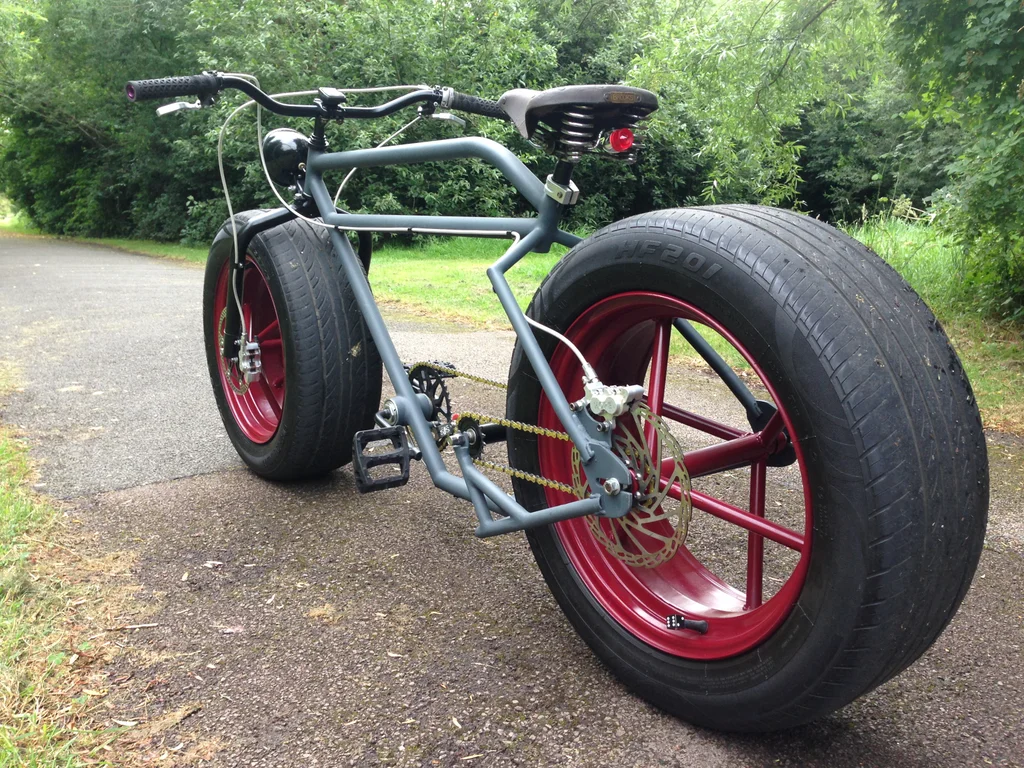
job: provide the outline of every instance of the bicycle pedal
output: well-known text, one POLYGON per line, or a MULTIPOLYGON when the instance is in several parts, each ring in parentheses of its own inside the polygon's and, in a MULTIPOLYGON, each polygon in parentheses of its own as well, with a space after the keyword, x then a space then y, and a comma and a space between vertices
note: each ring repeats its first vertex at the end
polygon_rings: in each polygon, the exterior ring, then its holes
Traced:
POLYGON ((397 426, 390 426, 382 428, 359 431, 354 436, 353 461, 357 489, 361 494, 402 486, 408 482, 411 451, 405 427, 397 426), (385 475, 387 467, 393 467, 397 470, 385 475))

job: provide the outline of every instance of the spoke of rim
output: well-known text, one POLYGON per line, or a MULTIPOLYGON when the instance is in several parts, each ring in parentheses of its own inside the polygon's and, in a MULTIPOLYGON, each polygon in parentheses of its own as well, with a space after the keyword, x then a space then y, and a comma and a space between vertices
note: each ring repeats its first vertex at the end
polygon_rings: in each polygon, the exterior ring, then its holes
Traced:
POLYGON ((261 339, 259 343, 260 343, 261 347, 274 347, 282 345, 282 339, 279 337, 275 338, 264 340, 261 339))
MULTIPOLYGON (((746 589, 745 608, 749 610, 760 606, 763 601, 763 561, 764 551, 763 536, 752 532, 748 536, 746 589)), ((766 462, 758 461, 751 466, 750 494, 750 514, 763 519, 765 513, 766 462)))
MULTIPOLYGON (((705 476, 749 465, 768 456, 776 450, 778 439, 784 427, 784 423, 780 413, 776 412, 769 421, 764 430, 753 434, 746 434, 721 443, 687 452, 683 455, 683 462, 691 478, 705 476)), ((661 471, 663 475, 671 473, 676 466, 673 458, 662 460, 661 471)))
POLYGON ((747 435, 747 432, 707 418, 667 403, 663 403, 661 416, 722 439, 729 440, 747 435))
POLYGON ((275 317, 272 322, 257 334, 258 338, 262 339, 270 333, 275 331, 279 331, 279 323, 277 318, 275 317))
POLYGON ((262 385, 268 402, 276 418, 280 420, 282 411, 281 407, 278 403, 274 392, 269 385, 265 377, 260 380, 262 385))
MULTIPOLYGON (((671 319, 658 321, 654 336, 647 395, 647 404, 651 412, 657 416, 661 415, 664 401, 672 323, 671 319)), ((645 440, 653 457, 657 455, 656 436, 657 432, 653 424, 649 422, 645 427, 645 440)))
POLYGON ((699 333, 690 323, 680 317, 674 321, 674 326, 694 349, 705 361, 719 377, 737 399, 748 414, 758 412, 758 407, 756 399, 739 377, 729 365, 699 333))
POLYGON ((784 429, 784 421, 780 411, 776 411, 759 434, 766 446, 773 447, 777 439, 784 429))
MULTIPOLYGON (((692 489, 690 494, 692 506, 730 523, 794 550, 801 550, 804 545, 804 535, 741 509, 718 499, 692 489)), ((673 483, 668 490, 668 496, 677 500, 681 498, 681 490, 678 483, 673 483)))
MULTIPOLYGON (((745 466, 765 457, 770 453, 770 448, 764 444, 759 433, 741 437, 711 446, 687 452, 683 455, 683 463, 691 478, 705 476, 745 466)), ((669 458, 662 461, 661 470, 663 475, 675 470, 675 459, 669 458)))

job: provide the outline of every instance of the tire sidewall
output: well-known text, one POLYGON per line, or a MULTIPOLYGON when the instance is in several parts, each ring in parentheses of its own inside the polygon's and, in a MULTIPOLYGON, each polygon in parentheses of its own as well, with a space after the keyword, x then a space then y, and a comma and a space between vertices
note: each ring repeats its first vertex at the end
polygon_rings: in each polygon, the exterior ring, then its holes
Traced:
POLYGON ((215 318, 216 294, 222 271, 230 261, 233 249, 230 225, 226 225, 218 234, 211 248, 206 267, 203 304, 204 332, 208 368, 215 399, 225 427, 233 444, 245 463, 261 474, 273 474, 275 468, 290 452, 290 425, 294 420, 297 403, 288 393, 296 391, 297 366, 288 363, 297 359, 293 330, 275 261, 269 257, 265 244, 258 234, 250 243, 247 254, 257 265, 267 282, 277 313, 280 325, 285 366, 285 395, 279 427, 267 443, 255 443, 240 429, 227 401, 220 365, 221 359, 218 334, 219 318, 215 318))
MULTIPOLYGON (((731 658, 706 662, 682 659, 657 650, 636 639, 610 617, 584 585, 551 526, 527 534, 539 564, 567 616, 595 652, 640 694, 693 721, 716 727, 732 727, 737 707, 758 709, 753 719, 771 722, 771 709, 789 707, 814 685, 813 678, 840 652, 857 622, 867 570, 864 553, 872 535, 856 507, 865 497, 857 462, 857 447, 851 444, 843 407, 799 319, 773 296, 771 276, 752 274, 743 262, 718 251, 712 243, 686 241, 670 230, 641 232, 605 229, 574 248, 550 275, 529 310, 533 316, 563 333, 582 312, 608 296, 633 291, 656 291, 687 301, 726 327, 758 362, 795 427, 809 484, 814 524, 810 560, 804 586, 796 605, 777 630, 757 648, 731 658)), ((510 418, 536 424, 540 388, 532 371, 513 380, 509 396, 510 418)), ((517 468, 532 459, 532 471, 538 471, 535 448, 511 441, 510 459, 517 468)), ((522 482, 516 489, 534 510, 547 505, 542 490, 522 482)), ((528 365, 518 345, 511 370, 528 365)), ((545 338, 541 341, 549 358, 555 346, 545 338)))

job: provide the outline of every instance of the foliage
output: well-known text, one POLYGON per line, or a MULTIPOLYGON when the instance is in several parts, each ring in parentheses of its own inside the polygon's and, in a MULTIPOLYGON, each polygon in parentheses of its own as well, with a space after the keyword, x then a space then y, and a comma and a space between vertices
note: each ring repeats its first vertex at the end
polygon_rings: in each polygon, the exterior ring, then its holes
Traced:
POLYGON ((701 193, 704 200, 756 200, 776 204, 790 200, 798 181, 800 145, 781 136, 783 129, 799 124, 803 109, 821 99, 835 99, 834 84, 841 76, 851 80, 877 64, 882 38, 882 25, 874 4, 857 0, 741 0, 715 3, 702 0, 683 0, 655 32, 653 42, 632 73, 637 83, 661 92, 664 102, 655 119, 671 136, 695 130, 704 138, 699 154, 712 160, 712 170, 701 193))
MULTIPOLYGON (((125 80, 212 69, 256 73, 270 92, 313 87, 440 83, 492 98, 511 87, 545 88, 571 82, 624 82, 656 90, 662 106, 648 123, 638 165, 586 160, 575 176, 584 194, 567 225, 581 231, 638 211, 709 201, 741 200, 804 207, 835 220, 850 220, 874 213, 904 195, 917 207, 933 204, 939 222, 968 249, 965 278, 988 308, 1024 314, 1024 199, 1015 193, 1024 185, 1024 48, 1021 44, 1024 12, 1017 0, 795 0, 399 0, 312 4, 298 0, 123 0, 0 0, 0 189, 45 232, 205 243, 227 215, 216 168, 216 134, 242 96, 227 94, 214 108, 158 120, 148 105, 129 105, 119 92, 125 80)), ((473 162, 361 170, 343 192, 347 209, 372 212, 508 215, 529 210, 494 170, 473 162)), ((257 163, 252 112, 240 115, 225 134, 226 172, 237 210, 276 204, 257 163)), ((399 128, 408 114, 331 126, 333 147, 371 147, 399 128)), ((507 143, 543 178, 552 163, 503 123, 478 118, 467 130, 507 143)), ((399 140, 442 139, 456 134, 452 125, 424 119, 399 140)), ((353 103, 373 103, 381 94, 353 94, 353 103)), ((266 128, 289 122, 268 117, 266 128)))
MULTIPOLYGON (((0 186, 46 232, 205 241, 226 215, 215 171, 215 133, 239 97, 227 97, 214 109, 158 121, 144 105, 130 106, 119 97, 118 86, 128 78, 212 69, 258 73, 270 91, 328 83, 368 86, 410 82, 438 82, 493 97, 510 87, 548 87, 568 82, 626 81, 657 88, 664 104, 650 126, 640 162, 634 168, 597 160, 583 164, 576 179, 585 192, 568 225, 584 229, 637 211, 717 197, 742 197, 779 202, 793 196, 798 146, 780 137, 779 128, 798 120, 800 107, 815 99, 825 72, 858 72, 877 36, 874 6, 861 0, 783 0, 766 7, 763 0, 706 0, 673 4, 665 0, 572 2, 568 0, 475 0, 471 2, 400 0, 385 4, 364 0, 323 7, 293 0, 253 0, 242 5, 226 0, 128 1, 126 13, 109 13, 109 0, 18 0, 33 4, 35 16, 20 18, 19 29, 36 42, 30 64, 8 57, 0 82, 0 113, 7 118, 0 186)), ((489 168, 469 163, 361 171, 344 195, 345 206, 362 211, 496 214, 523 211, 523 203, 489 168)), ((226 138, 228 174, 238 209, 272 202, 254 158, 251 117, 240 116, 226 138)), ((370 146, 396 130, 402 117, 364 123, 349 121, 331 134, 332 146, 370 146)), ((541 175, 551 164, 504 124, 478 119, 470 129, 509 144, 541 175)), ((427 121, 409 131, 417 139, 451 136, 451 127, 427 121)))
POLYGON ((922 96, 920 115, 962 125, 968 137, 949 170, 953 180, 940 201, 941 221, 968 249, 972 257, 966 277, 984 306, 1024 320, 1024 200, 1018 192, 1024 185, 1024 6, 1019 0, 947 0, 941 4, 922 0, 897 0, 889 5, 896 49, 922 96))
MULTIPOLYGON (((511 87, 547 87, 574 80, 620 79, 637 50, 635 29, 654 12, 654 0, 636 5, 614 0, 584 9, 572 2, 523 3, 516 0, 482 0, 470 3, 401 0, 385 5, 369 0, 355 0, 343 6, 313 6, 297 0, 258 0, 241 5, 225 0, 174 0, 168 3, 130 1, 128 14, 109 14, 109 0, 37 0, 39 15, 21 25, 39 40, 30 66, 14 67, 0 82, 0 114, 7 115, 7 135, 0 138, 0 186, 45 232, 124 236, 205 242, 227 216, 216 172, 216 136, 221 123, 242 97, 230 94, 212 110, 157 120, 147 105, 128 105, 118 91, 126 79, 212 69, 258 73, 266 89, 279 91, 325 84, 372 86, 409 82, 444 83, 468 92, 494 96, 511 87)), ((524 210, 524 204, 494 170, 473 162, 361 171, 344 195, 349 209, 378 212, 503 215, 524 210)), ((652 139, 643 161, 631 170, 611 162, 594 162, 578 177, 588 193, 569 225, 584 228, 655 205, 673 205, 693 195, 700 185, 700 167, 687 146, 652 139)), ((252 113, 237 118, 226 138, 227 171, 237 209, 272 204, 256 160, 252 113)), ((410 118, 403 116, 334 126, 329 137, 334 147, 373 146, 410 118)), ((510 126, 479 119, 470 130, 509 143, 539 173, 548 173, 551 161, 518 138, 510 126)), ((417 140, 453 136, 450 125, 424 120, 408 133, 417 140)), ((380 94, 353 96, 352 103, 372 103, 380 94)))
POLYGON ((800 160, 801 180, 797 192, 807 211, 833 221, 854 221, 888 210, 893 201, 906 197, 918 209, 930 203, 933 192, 946 184, 946 168, 958 152, 963 136, 958 126, 940 121, 913 119, 907 116, 916 107, 916 97, 906 86, 904 74, 895 65, 887 77, 853 85, 851 103, 844 110, 836 110, 825 103, 804 113, 797 141, 805 148, 800 160))

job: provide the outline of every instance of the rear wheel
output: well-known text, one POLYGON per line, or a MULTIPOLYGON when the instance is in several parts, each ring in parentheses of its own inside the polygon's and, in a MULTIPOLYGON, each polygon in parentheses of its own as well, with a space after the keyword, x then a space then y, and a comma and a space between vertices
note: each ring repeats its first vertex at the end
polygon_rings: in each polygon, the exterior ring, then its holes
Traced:
MULTIPOLYGON (((226 321, 232 242, 230 224, 225 225, 213 243, 207 265, 204 292, 204 325, 208 366, 218 407, 230 438, 240 457, 254 472, 269 479, 286 480, 318 476, 350 462, 354 432, 371 426, 380 401, 383 367, 325 231, 301 221, 293 221, 257 235, 249 245, 243 279, 242 304, 244 328, 251 328, 259 344, 262 372, 256 382, 245 382, 235 362, 226 358, 221 347, 221 336, 226 321)), ((239 226, 257 211, 239 214, 239 226)))
MULTIPOLYGON (((539 566, 564 612, 589 645, 630 687, 655 704, 696 723, 727 730, 766 730, 803 724, 852 700, 904 668, 927 648, 954 614, 974 573, 983 539, 987 505, 987 464, 980 419, 959 362, 933 316, 903 281, 871 252, 832 228, 795 214, 747 205, 657 212, 615 224, 574 248, 541 286, 528 313, 568 335, 608 384, 646 384, 646 404, 678 440, 692 484, 693 517, 686 542, 667 557, 650 557, 674 532, 667 521, 574 519, 528 533, 539 566), (702 331, 762 402, 760 418, 709 388, 716 377, 695 370, 676 327, 682 321, 702 331), (667 627, 672 615, 707 622, 707 633, 667 627)), ((566 442, 514 431, 508 447, 513 466, 571 485, 574 459, 566 442)), ((510 373, 509 418, 561 429, 521 350, 516 348, 510 373)), ((570 400, 582 396, 580 364, 565 347, 543 340, 553 370, 570 400)), ((535 510, 570 500, 566 493, 516 481, 517 499, 535 510)))

